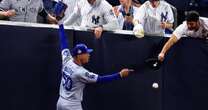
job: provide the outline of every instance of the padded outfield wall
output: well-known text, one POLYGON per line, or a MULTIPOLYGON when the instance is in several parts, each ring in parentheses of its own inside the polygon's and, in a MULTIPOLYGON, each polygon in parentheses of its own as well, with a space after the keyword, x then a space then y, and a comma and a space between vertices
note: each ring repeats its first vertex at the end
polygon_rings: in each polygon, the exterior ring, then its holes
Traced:
MULTIPOLYGON (((65 31, 69 39, 70 48, 77 43, 86 43, 89 47, 94 49, 89 64, 85 66, 91 71, 103 75, 118 71, 122 68, 126 67, 135 69, 135 73, 125 79, 105 84, 91 84, 86 87, 84 94, 83 106, 84 110, 169 110, 191 110, 208 109, 207 104, 208 94, 208 43, 200 39, 183 39, 176 44, 169 52, 165 61, 159 70, 152 70, 145 65, 144 61, 148 58, 157 56, 158 53, 168 38, 156 36, 145 36, 145 38, 139 39, 135 38, 130 31, 122 31, 104 32, 101 39, 95 39, 93 33, 78 28, 66 27, 65 31), (159 89, 153 89, 151 84, 155 82, 159 83, 159 89)), ((59 84, 60 82, 61 60, 57 26, 51 25, 20 23, 14 23, 1 21, 0 24, 0 72, 1 75, 0 80, 0 104, 2 110, 55 110, 58 97, 59 84)))

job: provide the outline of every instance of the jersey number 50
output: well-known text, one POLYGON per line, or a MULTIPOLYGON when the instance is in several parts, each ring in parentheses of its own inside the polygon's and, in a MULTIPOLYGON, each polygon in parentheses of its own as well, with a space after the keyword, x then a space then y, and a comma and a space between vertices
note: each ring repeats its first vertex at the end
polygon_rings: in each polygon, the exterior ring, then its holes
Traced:
POLYGON ((63 87, 68 91, 70 91, 72 87, 72 81, 70 77, 71 76, 66 75, 63 71, 63 87))

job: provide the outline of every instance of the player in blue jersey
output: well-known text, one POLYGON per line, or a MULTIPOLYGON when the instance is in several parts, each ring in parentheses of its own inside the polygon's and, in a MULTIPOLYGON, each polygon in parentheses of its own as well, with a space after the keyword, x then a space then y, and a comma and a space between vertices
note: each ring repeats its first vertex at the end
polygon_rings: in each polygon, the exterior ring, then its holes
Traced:
POLYGON ((67 47, 66 38, 64 33, 64 29, 63 24, 59 25, 60 31, 60 37, 62 53, 62 77, 60 87, 60 95, 59 99, 57 103, 57 110, 82 110, 81 102, 82 100, 83 94, 83 90, 86 84, 89 83, 102 83, 123 78, 129 75, 129 73, 134 70, 128 69, 122 69, 120 72, 109 75, 103 76, 93 73, 89 71, 82 66, 87 63, 88 63, 90 55, 90 54, 93 50, 88 48, 85 44, 78 44, 70 51, 67 47))

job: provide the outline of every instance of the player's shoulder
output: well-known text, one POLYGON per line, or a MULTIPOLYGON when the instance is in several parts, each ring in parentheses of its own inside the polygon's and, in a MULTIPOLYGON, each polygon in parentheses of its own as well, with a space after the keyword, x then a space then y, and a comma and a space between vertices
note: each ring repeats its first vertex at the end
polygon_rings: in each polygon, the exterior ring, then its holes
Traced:
POLYGON ((74 73, 75 71, 75 76, 80 77, 85 76, 86 73, 89 73, 89 71, 83 67, 81 66, 77 67, 76 66, 74 73))
POLYGON ((71 60, 71 64, 73 71, 77 73, 78 74, 84 73, 88 71, 89 70, 87 70, 82 66, 76 64, 72 61, 71 60))

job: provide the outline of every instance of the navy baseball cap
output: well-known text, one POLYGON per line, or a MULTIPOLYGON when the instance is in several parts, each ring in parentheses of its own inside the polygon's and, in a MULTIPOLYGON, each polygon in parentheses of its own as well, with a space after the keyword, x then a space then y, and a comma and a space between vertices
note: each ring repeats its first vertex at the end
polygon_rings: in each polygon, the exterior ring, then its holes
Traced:
POLYGON ((90 53, 94 50, 93 49, 89 49, 85 44, 77 44, 71 51, 71 55, 74 56, 75 56, 86 53, 90 53))

